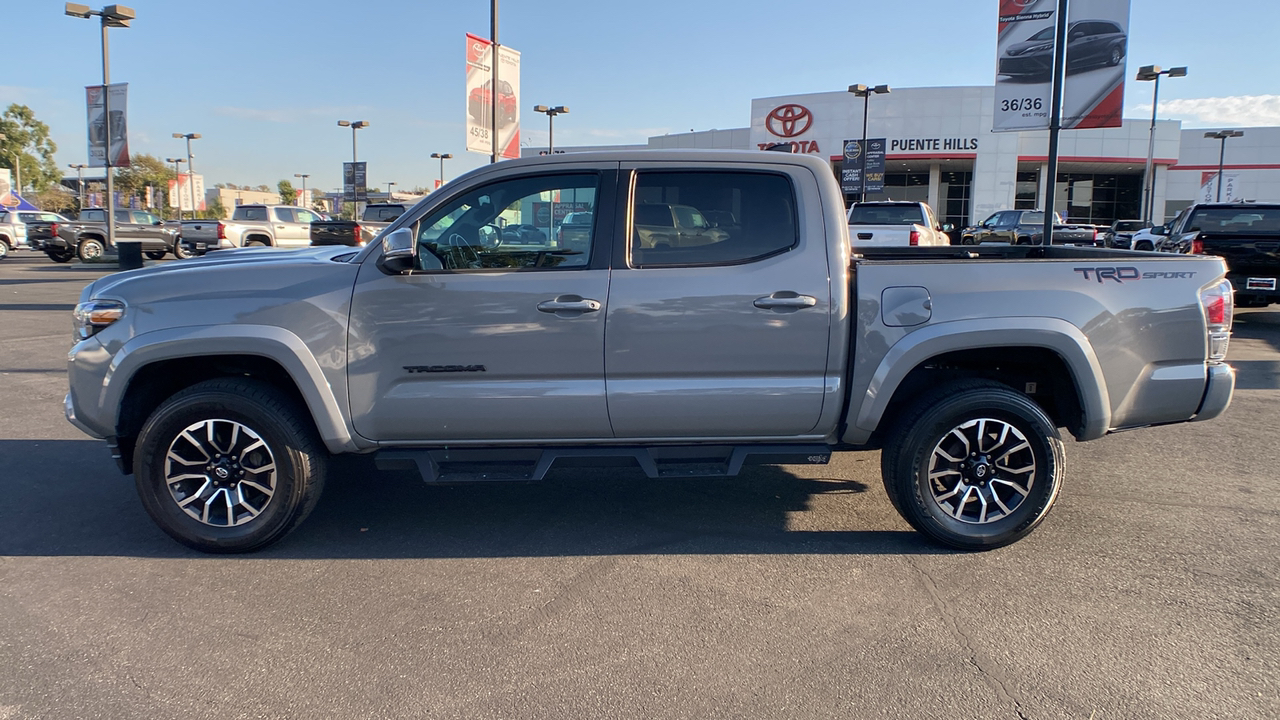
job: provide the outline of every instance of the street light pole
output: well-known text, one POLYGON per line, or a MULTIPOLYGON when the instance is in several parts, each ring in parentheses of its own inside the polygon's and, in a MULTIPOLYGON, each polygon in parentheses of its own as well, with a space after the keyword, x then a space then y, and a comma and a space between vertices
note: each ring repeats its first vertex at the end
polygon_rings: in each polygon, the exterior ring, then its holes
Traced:
MULTIPOLYGON (((306 180, 311 175, 307 174, 294 173, 294 178, 301 178, 302 184, 301 199, 303 203, 307 203, 309 199, 308 199, 306 191, 306 180)), ((311 209, 306 204, 302 206, 311 209)))
POLYGON ((569 108, 566 106, 557 106, 551 107, 543 105, 538 105, 533 108, 535 112, 546 114, 549 119, 549 132, 548 155, 552 155, 554 151, 553 138, 553 122, 556 115, 569 113, 569 108))
POLYGON ((353 167, 352 166, 353 180, 353 195, 358 196, 352 198, 355 217, 359 218, 359 206, 358 193, 354 189, 354 181, 355 165, 358 161, 357 130, 367 127, 371 124, 367 121, 353 121, 339 120, 336 125, 344 127, 350 127, 352 131, 353 167))
POLYGON ((391 200, 391 187, 397 183, 389 181, 387 182, 388 188, 387 192, 388 198, 388 202, 392 201, 391 200))
POLYGON ((864 84, 857 84, 848 86, 848 92, 864 99, 864 108, 862 128, 861 151, 861 169, 859 174, 861 179, 861 186, 857 202, 865 202, 866 188, 867 130, 868 122, 868 114, 869 98, 871 94, 886 94, 892 91, 888 85, 869 86, 864 84))
MULTIPOLYGON (((198 133, 173 133, 172 137, 178 139, 186 139, 189 194, 192 206, 192 219, 195 219, 197 207, 194 185, 194 171, 192 159, 193 155, 191 151, 191 140, 203 137, 198 133)), ((179 208, 179 213, 181 217, 181 208, 179 208)))
POLYGON ((84 208, 84 177, 83 170, 88 166, 85 164, 68 164, 69 169, 70 168, 76 169, 78 174, 78 191, 77 195, 81 210, 84 208))
POLYGON ((1172 77, 1184 77, 1187 73, 1187 68, 1183 66, 1163 70, 1158 66, 1142 66, 1137 73, 1136 79, 1140 81, 1154 81, 1151 122, 1149 132, 1149 146, 1144 175, 1144 191, 1141 218, 1144 222, 1151 222, 1154 214, 1154 138, 1157 114, 1159 82, 1160 76, 1165 75, 1172 77))
POLYGON ((433 153, 429 156, 432 158, 438 158, 440 161, 440 169, 439 184, 444 185, 444 159, 450 159, 454 156, 448 153, 440 154, 442 153, 433 153))
POLYGON ((91 11, 87 5, 67 2, 65 6, 65 15, 86 19, 96 15, 101 21, 101 37, 103 80, 101 89, 104 111, 104 164, 106 180, 107 210, 106 226, 107 232, 107 243, 110 247, 115 248, 115 206, 111 151, 111 116, 108 90, 110 82, 109 73, 108 27, 129 27, 132 20, 136 19, 136 13, 131 7, 115 4, 106 6, 100 11, 91 11))
POLYGON ((1234 137, 1240 137, 1244 135, 1244 131, 1232 130, 1224 130, 1220 131, 1203 133, 1205 138, 1219 139, 1221 141, 1220 156, 1217 179, 1216 201, 1221 203, 1222 188, 1224 177, 1225 142, 1227 138, 1234 137))

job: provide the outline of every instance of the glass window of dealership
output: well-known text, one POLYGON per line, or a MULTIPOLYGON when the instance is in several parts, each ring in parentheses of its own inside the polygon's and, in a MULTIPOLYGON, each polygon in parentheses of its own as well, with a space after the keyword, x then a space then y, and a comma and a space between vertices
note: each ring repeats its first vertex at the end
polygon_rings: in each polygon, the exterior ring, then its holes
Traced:
MULTIPOLYGON (((979 222, 998 210, 1039 208, 1047 181, 1047 131, 992 133, 993 86, 901 88, 869 98, 866 137, 887 139, 885 191, 868 195, 868 199, 928 201, 942 221, 960 226, 979 222)), ((1105 225, 1115 220, 1140 218, 1143 201, 1143 174, 1148 150, 1150 119, 1125 119, 1121 127, 1063 131, 1060 138, 1059 161, 1055 182, 1055 206, 1069 221, 1105 225)), ((750 127, 650 137, 649 148, 715 148, 760 149, 779 142, 791 143, 792 151, 828 158, 838 178, 843 140, 862 138, 863 99, 844 91, 753 99, 750 127)), ((1206 128, 1183 129, 1177 120, 1161 120, 1156 122, 1154 152, 1154 218, 1169 218, 1194 201, 1205 199, 1205 184, 1218 172, 1219 141, 1202 137, 1206 128)), ((1227 141, 1223 174, 1235 180, 1246 200, 1280 202, 1280 127, 1243 128, 1244 136, 1227 141)))

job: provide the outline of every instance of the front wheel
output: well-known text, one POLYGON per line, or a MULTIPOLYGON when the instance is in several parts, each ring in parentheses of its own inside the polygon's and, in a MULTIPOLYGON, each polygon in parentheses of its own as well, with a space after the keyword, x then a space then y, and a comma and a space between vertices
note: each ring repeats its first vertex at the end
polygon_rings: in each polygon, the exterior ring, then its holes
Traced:
POLYGON ((888 496, 905 520, 921 533, 945 545, 966 550, 986 550, 1010 544, 1029 534, 1047 515, 1058 494, 1065 472, 1065 451, 1055 425, 1037 404, 1011 388, 993 381, 971 380, 953 383, 923 396, 901 415, 882 454, 882 474, 888 496))
POLYGON ((146 511, 165 532, 182 544, 204 552, 225 553, 254 551, 277 541, 301 523, 315 505, 323 488, 328 457, 303 408, 264 382, 239 378, 224 378, 202 382, 170 397, 149 417, 138 437, 134 461, 135 483, 146 511))
POLYGON ((10 247, 7 241, 3 240, 0 240, 0 260, 4 260, 8 255, 10 251, 10 247))
POLYGON ((1154 244, 1148 241, 1144 241, 1138 243, 1134 245, 1134 250, 1150 252, 1154 251, 1154 244))
POLYGON ((161 250, 156 251, 146 251, 145 253, 146 257, 152 260, 161 260, 167 255, 167 251, 161 250))
POLYGON ((95 262, 101 260, 105 252, 105 247, 101 241, 95 238, 87 238, 80 241, 77 250, 77 255, 82 262, 95 262))

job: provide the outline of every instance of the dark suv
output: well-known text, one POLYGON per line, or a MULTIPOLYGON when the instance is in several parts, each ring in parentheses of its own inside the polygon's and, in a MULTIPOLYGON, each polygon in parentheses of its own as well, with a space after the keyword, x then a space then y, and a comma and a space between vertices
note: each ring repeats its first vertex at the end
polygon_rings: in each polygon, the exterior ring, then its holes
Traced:
POLYGON ((1115 220, 1102 236, 1104 247, 1129 249, 1131 245, 1133 234, 1146 228, 1151 227, 1151 223, 1140 220, 1115 220))

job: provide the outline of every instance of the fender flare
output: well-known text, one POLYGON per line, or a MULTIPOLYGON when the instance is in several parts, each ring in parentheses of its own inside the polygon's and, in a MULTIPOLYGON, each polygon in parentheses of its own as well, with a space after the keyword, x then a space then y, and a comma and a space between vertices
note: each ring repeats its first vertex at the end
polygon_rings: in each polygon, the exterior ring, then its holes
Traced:
POLYGON ((302 396, 324 443, 332 453, 356 452, 375 445, 358 437, 348 423, 347 416, 316 359, 302 340, 287 330, 271 325, 230 325, 184 327, 153 331, 132 338, 113 356, 103 381, 97 404, 103 408, 114 408, 113 425, 119 421, 119 413, 129 382, 141 368, 155 362, 194 356, 229 355, 251 355, 269 359, 280 365, 291 378, 302 396))
POLYGON ((907 335, 891 347, 874 371, 844 438, 846 442, 865 442, 882 420, 895 393, 906 376, 917 367, 932 358, 955 351, 1000 347, 1038 347, 1053 351, 1063 359, 1071 374, 1084 414, 1084 427, 1077 439, 1083 441, 1102 437, 1109 429, 1111 417, 1110 400, 1101 366, 1087 337, 1076 327, 1063 319, 1039 317, 1004 317, 961 320, 930 325, 907 335))

